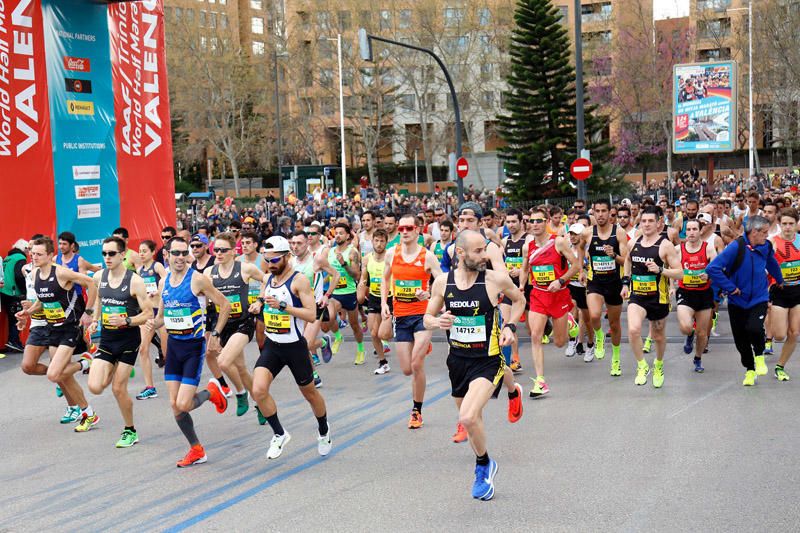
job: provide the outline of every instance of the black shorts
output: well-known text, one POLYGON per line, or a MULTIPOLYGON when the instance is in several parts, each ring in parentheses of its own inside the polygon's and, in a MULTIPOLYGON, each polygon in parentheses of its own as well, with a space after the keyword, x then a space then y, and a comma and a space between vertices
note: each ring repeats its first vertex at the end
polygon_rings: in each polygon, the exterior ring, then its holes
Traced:
POLYGON ((588 309, 587 298, 586 296, 587 292, 586 287, 569 284, 568 286, 571 298, 574 300, 578 309, 584 310, 588 309))
POLYGON ((394 317, 393 326, 393 334, 396 342, 414 342, 414 333, 425 330, 423 319, 424 315, 408 315, 410 316, 394 317))
POLYGON ((782 289, 775 285, 770 286, 770 302, 775 306, 790 309, 796 306, 800 305, 800 286, 786 286, 782 289))
POLYGON ((498 356, 491 356, 475 358, 461 357, 449 354, 447 360, 447 364, 452 390, 451 397, 464 398, 469 388, 470 383, 480 378, 485 378, 497 387, 494 394, 495 398, 502 384, 505 367, 504 357, 498 356))
POLYGON ((275 379, 284 367, 288 366, 298 386, 305 386, 313 382, 313 368, 311 364, 307 342, 302 336, 299 341, 288 343, 278 343, 267 337, 255 367, 267 368, 275 379))
POLYGON ((372 294, 368 294, 365 304, 366 310, 366 314, 381 314, 382 310, 381 303, 381 298, 372 294))
POLYGON ((658 303, 657 298, 655 302, 651 299, 647 299, 633 296, 629 299, 631 304, 635 304, 645 309, 646 313, 646 318, 650 321, 655 321, 665 319, 669 314, 671 305, 658 303))
POLYGON ((255 320, 253 316, 250 317, 242 321, 238 321, 232 324, 228 322, 220 335, 220 342, 222 347, 224 347, 232 336, 237 333, 241 333, 248 337, 248 342, 252 341, 255 331, 255 320))
MULTIPOLYGON (((82 329, 76 324, 69 324, 65 325, 59 326, 46 325, 46 334, 48 342, 51 347, 65 346, 77 348, 82 336, 82 329)), ((84 350, 74 350, 81 352, 86 351, 84 350)), ((85 346, 85 342, 82 344, 85 346)))
POLYGON ((95 359, 105 360, 113 365, 118 362, 134 366, 141 343, 141 335, 138 327, 119 335, 101 335, 101 339, 95 359))
POLYGON ((600 294, 604 298, 606 306, 622 306, 623 300, 621 295, 622 285, 621 279, 618 279, 608 282, 588 281, 586 289, 587 294, 600 294))
POLYGON ((177 381, 183 384, 198 386, 200 381, 206 349, 205 338, 193 339, 179 339, 169 338, 167 345, 167 352, 166 361, 164 369, 165 381, 177 381))
POLYGON ((49 340, 46 326, 38 326, 30 329, 26 344, 27 345, 41 347, 49 347, 49 340))
POLYGON ((352 311, 356 310, 358 304, 357 303, 356 293, 342 294, 333 294, 332 298, 338 301, 341 305, 344 310, 348 311, 352 311))
POLYGON ((714 298, 713 289, 709 288, 704 290, 691 290, 678 287, 676 294, 676 302, 678 306, 687 306, 697 312, 714 308, 714 298))

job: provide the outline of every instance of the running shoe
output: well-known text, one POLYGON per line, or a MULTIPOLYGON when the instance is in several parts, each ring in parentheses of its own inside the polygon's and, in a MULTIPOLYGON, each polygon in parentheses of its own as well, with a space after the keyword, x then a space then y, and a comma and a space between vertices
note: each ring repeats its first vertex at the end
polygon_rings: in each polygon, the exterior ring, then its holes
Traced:
POLYGON ((756 372, 752 370, 748 370, 742 383, 744 387, 745 386, 754 386, 756 383, 756 372))
POLYGON ((335 335, 331 346, 331 350, 333 354, 337 354, 343 342, 343 335, 342 337, 341 335, 337 337, 335 335))
POLYGON ((320 456, 327 456, 330 452, 332 447, 331 432, 329 425, 328 433, 323 436, 318 434, 318 452, 320 456))
POLYGON ((374 370, 374 374, 377 375, 383 375, 388 373, 391 369, 387 362, 387 364, 379 365, 378 368, 374 370))
POLYGON ((158 397, 157 391, 155 387, 145 387, 136 397, 137 400, 144 400, 158 397))
MULTIPOLYGON (((766 340, 765 347, 763 353, 765 355, 772 355, 773 353, 773 343, 771 340, 767 341, 766 340)), ((757 374, 762 375, 764 375, 759 373, 758 372, 758 368, 757 370, 756 368, 757 374)))
MULTIPOLYGON (((586 363, 592 362, 594 360, 595 356, 595 351, 594 347, 590 347, 583 352, 583 361, 586 363)), ((580 342, 578 346, 581 346, 580 342)))
POLYGON ((429 342, 428 345, 427 352, 426 350, 426 355, 430 355, 431 354, 433 350, 432 346, 432 342, 429 342))
POLYGON ((361 322, 361 327, 362 331, 368 331, 367 320, 365 319, 364 318, 361 322))
POLYGON ((420 429, 423 425, 423 420, 422 416, 420 412, 416 410, 412 410, 409 420, 408 425, 408 429, 420 429))
POLYGON ((514 374, 518 374, 518 373, 522 372, 523 368, 520 361, 518 360, 513 360, 510 366, 510 368, 514 374))
POLYGON ((71 423, 76 422, 81 419, 81 409, 77 406, 67 406, 65 412, 60 421, 61 424, 67 424, 71 423))
POLYGON ((56 396, 59 398, 63 397, 63 392, 60 386, 58 385, 56 385, 55 392, 56 392, 56 396))
POLYGON ((275 459, 279 457, 282 453, 285 445, 289 443, 291 439, 291 435, 287 432, 283 432, 285 433, 281 435, 274 435, 271 440, 269 448, 267 452, 267 459, 275 459))
POLYGON ((549 335, 543 335, 542 338, 542 343, 543 345, 548 344, 550 343, 550 339, 549 335))
POLYGON ((256 404, 255 408, 256 414, 257 412, 257 417, 259 425, 264 425, 267 423, 267 419, 263 415, 260 410, 260 409, 256 404))
POLYGON ((337 318, 339 330, 340 329, 346 329, 349 324, 347 321, 342 319, 343 318, 337 318))
POLYGON ((458 422, 457 427, 455 434, 452 437, 452 441, 455 443, 460 443, 464 442, 468 440, 468 434, 466 430, 462 424, 458 422))
POLYGON ((755 370, 756 374, 760 376, 765 375, 769 372, 765 362, 765 358, 762 354, 758 356, 755 356, 755 370))
POLYGON ((650 368, 646 361, 643 360, 638 363, 637 368, 637 373, 635 379, 635 384, 640 386, 645 385, 647 381, 647 377, 650 372, 650 368))
POLYGON ((720 335, 716 330, 717 324, 718 313, 715 312, 713 316, 712 323, 711 336, 716 337, 720 335))
POLYGON ((175 464, 179 468, 183 468, 198 464, 201 464, 207 462, 207 458, 203 446, 198 444, 191 447, 187 454, 179 461, 175 464))
POLYGON ((83 374, 88 374, 91 364, 93 358, 88 352, 84 352, 81 356, 79 361, 81 365, 81 369, 83 374), (84 361, 86 363, 84 366, 84 361))
POLYGON ((704 368, 702 365, 702 360, 694 357, 693 361, 694 365, 694 371, 698 373, 702 373, 704 372, 704 368))
POLYGON ((509 422, 514 423, 518 422, 521 418, 523 414, 523 405, 522 401, 523 389, 519 383, 515 383, 515 388, 517 392, 517 396, 513 399, 509 399, 508 414, 509 422))
POLYGON ((354 365, 363 365, 365 362, 365 352, 362 350, 358 351, 357 349, 356 355, 354 361, 354 365))
POLYGON ((214 405, 218 413, 224 413, 227 408, 228 400, 221 387, 218 380, 212 377, 207 385, 207 389, 209 393, 209 399, 214 405))
POLYGON ((315 388, 321 388, 323 383, 321 378, 316 370, 314 370, 313 373, 313 379, 315 388))
POLYGON ((661 388, 664 382, 663 361, 655 360, 653 367, 653 372, 652 383, 654 388, 661 388))
POLYGON ((529 397, 536 398, 547 394, 550 392, 547 383, 542 379, 530 378, 534 383, 532 388, 529 393, 529 397))
POLYGON ((324 345, 321 349, 322 359, 325 363, 329 363, 332 358, 333 353, 332 352, 332 344, 333 342, 331 338, 330 334, 324 334, 323 337, 325 341, 324 345))
POLYGON ((612 357, 611 367, 610 371, 610 375, 614 377, 618 377, 622 375, 620 359, 612 357))
POLYGON ((136 432, 128 429, 124 429, 119 440, 115 444, 116 448, 126 448, 131 447, 137 443, 138 443, 138 436, 136 432))
POLYGON ((227 385, 224 386, 221 386, 220 389, 226 398, 231 398, 233 394, 231 388, 227 385))
POLYGON ((237 405, 236 416, 242 416, 248 412, 249 408, 248 394, 246 391, 240 394, 236 394, 236 403, 237 405))
POLYGON ((570 339, 565 350, 565 356, 567 357, 571 357, 575 356, 576 352, 576 347, 577 343, 574 339, 570 339))
POLYGON ((568 333, 569 337, 573 338, 577 337, 580 331, 578 322, 575 319, 571 313, 568 313, 568 333))
POLYGON ((605 356, 605 338, 601 335, 596 335, 595 341, 594 352, 594 357, 598 360, 602 360, 605 356))
POLYGON ((91 430, 99 421, 99 417, 96 413, 91 416, 87 416, 86 413, 82 413, 80 422, 74 429, 75 432, 87 432, 91 430))
POLYGON ((386 341, 380 341, 382 342, 384 354, 389 353, 391 350, 390 344, 386 341))
POLYGON ((24 348, 21 344, 14 342, 10 341, 5 344, 5 349, 6 349, 10 352, 24 352, 24 348))
POLYGON ((644 341, 643 346, 643 351, 645 354, 649 354, 651 350, 652 339, 648 336, 644 341))
POLYGON ((129 376, 129 378, 132 379, 135 377, 135 367, 132 367, 129 376))
POLYGON ((692 334, 686 337, 685 344, 684 342, 683 350, 686 355, 691 354, 693 348, 694 338, 694 332, 692 332, 692 334))
POLYGON ((486 501, 491 500, 494 495, 494 478, 498 470, 498 465, 492 458, 487 465, 476 465, 475 470, 475 479, 472 490, 472 494, 473 498, 486 501))
POLYGON ((319 356, 315 353, 312 353, 311 356, 312 362, 314 366, 319 366, 321 363, 319 356))
POLYGON ((789 381, 790 377, 786 371, 782 368, 776 366, 774 372, 775 377, 780 381, 789 381))

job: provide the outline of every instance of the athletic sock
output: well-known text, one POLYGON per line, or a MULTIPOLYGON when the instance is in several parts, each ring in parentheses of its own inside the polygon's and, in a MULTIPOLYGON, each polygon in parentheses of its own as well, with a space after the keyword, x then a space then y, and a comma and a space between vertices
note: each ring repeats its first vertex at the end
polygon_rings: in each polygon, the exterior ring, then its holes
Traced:
POLYGON ((542 375, 537 375, 535 380, 538 382, 539 381, 545 382, 545 377, 542 375))
POLYGON ((337 330, 334 335, 336 340, 338 341, 342 339, 342 335, 340 330, 337 330))
POLYGON ((217 379, 221 386, 224 387, 228 387, 228 385, 225 379, 224 375, 217 378, 217 379))
POLYGON ((485 466, 489 464, 489 458, 488 451, 481 456, 476 456, 476 464, 478 465, 485 466))
POLYGON ((364 348, 363 341, 361 342, 357 342, 357 351, 360 352, 364 352, 364 348))
POLYGON ((84 409, 81 409, 81 413, 87 415, 85 416, 90 417, 94 415, 94 412, 91 406, 90 405, 86 405, 88 406, 84 409))
POLYGON ((320 436, 324 436, 328 434, 329 430, 327 419, 327 414, 323 414, 322 416, 316 417, 318 422, 318 431, 320 436))
POLYGON ((620 357, 620 350, 621 346, 619 345, 612 345, 612 358, 615 359, 619 359, 620 357))
POLYGON ((79 361, 81 373, 87 370, 90 366, 90 360, 86 359, 82 359, 79 361))
POLYGON ((275 434, 276 435, 284 435, 284 430, 278 418, 277 411, 273 415, 266 417, 267 421, 275 434))
POLYGON ((244 395, 246 393, 246 389, 238 390, 238 388, 235 392, 236 395, 239 396, 244 395))
POLYGON ((243 392, 237 392, 236 395, 238 397, 246 397, 247 393, 246 391, 241 391, 243 392))
POLYGON ((775 369, 776 371, 780 370, 784 370, 784 367, 785 366, 776 364, 775 369))
POLYGON ((602 345, 604 342, 604 333, 602 329, 602 328, 598 329, 595 329, 594 332, 595 339, 598 344, 602 345))
POLYGON ((515 399, 519 394, 519 390, 515 387, 515 388, 513 392, 509 392, 508 395, 509 400, 515 399))
POLYGON ((379 362, 379 366, 385 365, 388 364, 388 360, 386 359, 381 359, 379 362))
POLYGON ((195 432, 192 418, 190 414, 185 412, 182 412, 175 416, 176 421, 180 429, 189 443, 191 447, 198 445, 199 441, 195 432))
POLYGON ((196 393, 193 399, 193 403, 192 410, 196 409, 198 407, 207 401, 210 397, 210 392, 207 390, 203 390, 196 393))
POLYGON ((124 429, 135 433, 136 431, 134 426, 125 426, 124 429))
POLYGON ((417 412, 421 413, 423 404, 423 402, 421 402, 413 401, 413 410, 417 411, 417 412))

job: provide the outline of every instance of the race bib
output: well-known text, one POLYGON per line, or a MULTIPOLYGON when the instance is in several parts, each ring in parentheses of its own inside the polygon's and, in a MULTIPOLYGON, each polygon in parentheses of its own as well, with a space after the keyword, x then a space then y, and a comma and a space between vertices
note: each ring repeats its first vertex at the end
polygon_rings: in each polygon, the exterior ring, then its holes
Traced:
POLYGON ((394 287, 394 297, 396 301, 409 303, 418 301, 416 294, 416 291, 422 289, 422 280, 395 280, 394 287))
POLYGON ((42 302, 45 318, 49 324, 60 324, 64 322, 66 318, 64 309, 59 302, 47 302, 49 303, 42 302))
POLYGON ((507 257, 505 260, 505 264, 508 271, 510 271, 515 268, 518 269, 522 267, 523 259, 522 257, 507 257))
POLYGON ((793 285, 800 284, 800 261, 789 261, 781 264, 780 266, 782 275, 786 284, 793 285))
MULTIPOLYGON (((242 313, 242 305, 240 297, 238 294, 234 294, 226 296, 226 300, 227 299, 231 305, 230 318, 238 318, 242 313)), ((219 306, 215 306, 217 313, 221 312, 219 306)))
POLYGON ((381 287, 382 279, 381 277, 370 277, 369 290, 370 294, 376 296, 380 296, 380 291, 381 287))
POLYGON ((266 331, 267 333, 276 334, 289 334, 291 327, 291 316, 287 313, 267 306, 264 310, 263 314, 266 331))
POLYGON ((450 340, 466 344, 481 343, 486 343, 486 329, 485 316, 455 316, 453 324, 450 333, 450 340))
POLYGON ((531 268, 531 273, 535 284, 542 286, 548 285, 556 279, 553 265, 533 265, 531 268))
POLYGON ((148 276, 143 278, 145 286, 146 292, 150 295, 156 294, 158 291, 158 284, 155 276, 148 276))
POLYGON ((336 289, 342 289, 347 287, 347 280, 345 276, 342 274, 339 278, 338 283, 337 281, 336 289))
POLYGON ((258 298, 260 295, 260 286, 256 287, 257 286, 251 286, 248 291, 248 305, 251 305, 256 302, 258 298))
POLYGON ((649 275, 632 275, 633 293, 642 296, 654 296, 657 292, 656 274, 649 275))
POLYGON ((102 327, 106 329, 111 330, 119 329, 119 326, 114 326, 109 323, 109 319, 113 316, 117 315, 123 318, 127 318, 127 308, 120 306, 105 306, 105 305, 101 307, 101 321, 102 327))
POLYGON ((192 316, 192 312, 190 308, 173 308, 173 309, 164 309, 164 322, 167 332, 171 334, 186 334, 191 333, 194 329, 194 324, 192 316))
POLYGON ((683 271, 683 276, 682 281, 684 286, 689 287, 699 287, 705 285, 707 282, 700 278, 701 275, 705 273, 705 269, 695 270, 685 268, 683 271))
POLYGON ((601 273, 606 273, 614 271, 616 268, 616 263, 614 259, 608 256, 592 256, 592 268, 594 272, 601 273))

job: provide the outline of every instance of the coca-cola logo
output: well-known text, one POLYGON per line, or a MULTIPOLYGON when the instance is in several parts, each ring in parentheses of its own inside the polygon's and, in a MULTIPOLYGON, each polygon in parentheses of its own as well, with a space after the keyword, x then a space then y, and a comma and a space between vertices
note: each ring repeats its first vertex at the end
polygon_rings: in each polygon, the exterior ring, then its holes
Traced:
POLYGON ((83 58, 67 56, 63 56, 64 68, 67 70, 81 72, 90 72, 90 60, 87 58, 83 58))

